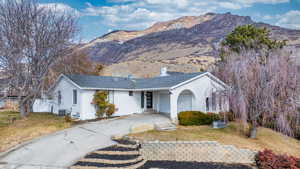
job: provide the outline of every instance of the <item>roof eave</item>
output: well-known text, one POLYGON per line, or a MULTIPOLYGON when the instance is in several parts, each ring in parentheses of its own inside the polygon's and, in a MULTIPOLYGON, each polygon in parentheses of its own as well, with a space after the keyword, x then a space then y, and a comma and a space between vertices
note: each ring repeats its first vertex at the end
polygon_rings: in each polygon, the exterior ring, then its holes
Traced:
POLYGON ((229 86, 219 79, 213 75, 209 72, 204 72, 206 73, 203 73, 199 75, 189 79, 174 86, 169 89, 172 90, 173 90, 177 88, 190 82, 202 77, 207 76, 211 77, 214 80, 220 84, 226 89, 230 88, 229 87, 229 86))
POLYGON ((170 88, 171 87, 157 88, 141 88, 133 89, 135 88, 130 89, 118 88, 96 88, 84 87, 80 89, 87 90, 107 90, 122 91, 156 91, 165 90, 169 90, 170 88))

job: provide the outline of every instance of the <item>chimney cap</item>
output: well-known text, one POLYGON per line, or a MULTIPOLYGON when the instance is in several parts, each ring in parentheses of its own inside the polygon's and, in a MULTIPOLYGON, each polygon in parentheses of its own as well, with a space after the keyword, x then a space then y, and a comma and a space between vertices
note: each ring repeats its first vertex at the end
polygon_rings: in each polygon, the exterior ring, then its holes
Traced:
POLYGON ((130 73, 127 77, 128 79, 132 79, 133 77, 132 73, 131 75, 130 73))
POLYGON ((162 67, 161 69, 160 76, 168 76, 169 74, 167 72, 167 67, 162 67))

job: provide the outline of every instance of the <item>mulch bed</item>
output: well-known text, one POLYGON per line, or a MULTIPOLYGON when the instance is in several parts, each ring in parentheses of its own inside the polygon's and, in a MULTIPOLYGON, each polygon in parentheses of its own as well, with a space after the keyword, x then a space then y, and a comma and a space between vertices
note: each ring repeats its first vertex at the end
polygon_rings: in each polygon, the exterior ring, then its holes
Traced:
POLYGON ((160 168, 158 169, 252 169, 252 167, 244 165, 234 164, 213 163, 203 162, 186 162, 168 161, 147 161, 143 166, 138 168, 139 169, 160 168))
POLYGON ((98 150, 101 151, 136 151, 139 149, 137 148, 133 148, 119 147, 115 145, 113 146, 108 147, 104 148, 98 150))
POLYGON ((118 164, 106 164, 102 163, 88 162, 80 162, 80 161, 73 165, 76 166, 86 166, 101 167, 128 167, 139 163, 144 160, 140 160, 142 161, 133 162, 135 163, 118 164))
POLYGON ((139 157, 141 155, 114 155, 100 154, 92 153, 84 157, 87 158, 95 158, 100 159, 115 160, 131 160, 139 157))
POLYGON ((117 140, 113 140, 120 144, 127 145, 135 145, 136 143, 137 142, 123 139, 119 139, 117 140))

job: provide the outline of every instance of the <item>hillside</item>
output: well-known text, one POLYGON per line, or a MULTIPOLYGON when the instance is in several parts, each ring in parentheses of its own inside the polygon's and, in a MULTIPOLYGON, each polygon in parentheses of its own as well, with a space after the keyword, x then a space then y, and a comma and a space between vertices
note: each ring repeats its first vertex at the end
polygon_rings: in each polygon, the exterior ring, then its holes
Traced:
POLYGON ((188 16, 165 22, 156 23, 150 28, 140 31, 115 31, 98 38, 82 46, 80 49, 87 52, 93 61, 104 63, 108 65, 104 72, 105 75, 122 75, 133 74, 137 76, 151 76, 156 75, 160 66, 167 66, 172 70, 188 72, 198 71, 203 68, 206 68, 218 59, 218 49, 220 41, 238 25, 253 24, 259 27, 266 27, 272 31, 271 36, 275 39, 287 39, 289 45, 300 52, 300 30, 291 30, 263 23, 256 23, 247 16, 243 16, 233 15, 229 13, 221 14, 208 13, 200 16, 188 16))

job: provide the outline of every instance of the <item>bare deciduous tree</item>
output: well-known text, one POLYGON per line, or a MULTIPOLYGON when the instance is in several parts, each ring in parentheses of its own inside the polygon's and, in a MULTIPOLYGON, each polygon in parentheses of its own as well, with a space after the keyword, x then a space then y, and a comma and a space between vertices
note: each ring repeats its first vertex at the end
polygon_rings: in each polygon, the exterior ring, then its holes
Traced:
POLYGON ((0 2, 0 68, 9 80, 8 87, 18 94, 20 112, 23 117, 30 111, 35 97, 40 95, 45 83, 45 79, 51 67, 57 62, 59 62, 61 57, 70 53, 70 47, 77 31, 77 21, 73 14, 66 12, 59 12, 55 9, 51 9, 41 6, 34 0, 5 0, 0 2))
POLYGON ((245 123, 250 122, 251 124, 250 138, 256 138, 257 127, 261 124, 264 125, 270 125, 279 131, 288 135, 293 135, 293 128, 299 125, 299 117, 297 113, 296 103, 296 99, 299 95, 299 84, 300 80, 297 74, 297 68, 290 56, 290 53, 285 50, 275 50, 265 55, 264 51, 261 55, 259 52, 252 50, 243 50, 238 53, 231 53, 229 57, 225 61, 218 64, 217 75, 232 87, 229 94, 231 106, 231 108, 245 123))
POLYGON ((87 54, 83 51, 77 50, 78 45, 73 47, 73 52, 69 54, 62 57, 59 62, 52 66, 48 74, 46 80, 45 87, 46 91, 50 86, 54 85, 53 84, 61 74, 76 74, 97 75, 101 75, 101 72, 104 66, 98 63, 93 63, 93 62, 87 54))

